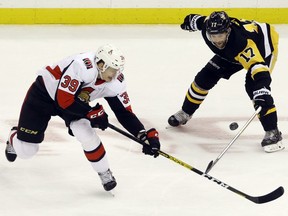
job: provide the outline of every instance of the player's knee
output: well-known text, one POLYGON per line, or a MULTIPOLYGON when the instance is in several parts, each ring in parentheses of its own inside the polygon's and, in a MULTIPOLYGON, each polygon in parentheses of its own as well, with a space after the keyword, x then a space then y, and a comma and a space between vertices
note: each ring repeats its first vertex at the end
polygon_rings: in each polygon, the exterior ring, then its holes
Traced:
POLYGON ((13 147, 14 147, 18 157, 22 159, 27 159, 33 157, 38 152, 39 148, 39 144, 35 143, 31 143, 18 140, 14 140, 13 147))
POLYGON ((196 90, 203 92, 204 90, 204 92, 208 92, 209 90, 210 89, 205 89, 205 88, 200 86, 196 81, 197 80, 194 80, 192 85, 193 85, 196 90))
POLYGON ((206 67, 202 68, 200 72, 199 71, 195 77, 194 81, 199 87, 200 88, 204 89, 207 91, 213 88, 218 82, 221 78, 221 76, 217 74, 221 73, 217 70, 216 69, 205 66, 206 67))
POLYGON ((76 121, 71 122, 70 127, 73 133, 76 138, 82 145, 84 150, 88 151, 90 150, 94 150, 100 143, 101 142, 100 139, 93 128, 91 126, 89 120, 85 119, 81 119, 76 121))
POLYGON ((81 119, 79 120, 73 121, 70 123, 70 127, 74 135, 79 142, 86 142, 90 139, 92 138, 89 138, 95 134, 95 130, 91 127, 89 120, 85 119, 81 119))

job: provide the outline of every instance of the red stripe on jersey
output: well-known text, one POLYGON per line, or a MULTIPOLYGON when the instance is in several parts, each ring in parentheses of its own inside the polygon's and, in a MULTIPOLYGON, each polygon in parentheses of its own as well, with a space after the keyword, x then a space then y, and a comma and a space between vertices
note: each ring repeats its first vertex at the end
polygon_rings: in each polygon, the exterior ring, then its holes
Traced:
POLYGON ((88 91, 90 93, 94 91, 95 90, 91 87, 86 87, 81 90, 83 91, 88 91))
POLYGON ((91 162, 97 162, 99 161, 105 156, 106 152, 104 147, 101 142, 100 144, 95 150, 89 151, 84 151, 86 158, 91 162))
POLYGON ((107 81, 101 79, 97 79, 95 83, 95 85, 99 85, 107 81))
POLYGON ((54 76, 56 80, 59 80, 61 77, 62 73, 59 66, 57 66, 53 69, 49 66, 47 66, 46 69, 47 70, 54 76))
POLYGON ((74 103, 75 99, 74 101, 74 95, 59 89, 58 88, 57 95, 57 100, 58 104, 61 108, 65 109, 74 103))

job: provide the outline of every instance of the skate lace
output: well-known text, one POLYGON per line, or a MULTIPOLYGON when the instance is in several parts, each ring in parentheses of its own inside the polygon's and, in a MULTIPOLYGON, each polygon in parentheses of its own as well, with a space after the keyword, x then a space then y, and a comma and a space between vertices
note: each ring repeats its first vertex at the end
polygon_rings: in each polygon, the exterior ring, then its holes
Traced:
POLYGON ((99 174, 100 177, 103 185, 109 182, 114 181, 114 177, 112 176, 112 172, 108 169, 106 172, 100 173, 99 174))
POLYGON ((174 113, 174 116, 176 119, 180 124, 188 121, 191 117, 192 116, 190 116, 182 110, 178 111, 175 115, 174 113))

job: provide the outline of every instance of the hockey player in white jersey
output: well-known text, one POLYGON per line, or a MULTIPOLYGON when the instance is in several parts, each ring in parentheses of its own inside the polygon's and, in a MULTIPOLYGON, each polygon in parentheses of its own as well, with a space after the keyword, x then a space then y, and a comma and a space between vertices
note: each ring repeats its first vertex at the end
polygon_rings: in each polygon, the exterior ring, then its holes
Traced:
POLYGON ((38 71, 38 76, 28 91, 25 99, 23 103, 17 127, 13 127, 9 135, 5 152, 7 160, 11 162, 15 161, 17 157, 24 159, 30 158, 38 152, 39 144, 44 140, 44 136, 48 123, 52 116, 59 116, 64 120, 70 135, 75 136, 77 140, 81 143, 86 157, 90 162, 95 171, 99 174, 103 186, 106 191, 112 190, 116 185, 116 181, 111 171, 109 166, 105 149, 101 141, 94 128, 98 128, 105 130, 108 126, 108 116, 101 105, 97 103, 94 107, 89 106, 89 102, 100 98, 105 98, 116 117, 125 129, 135 136, 147 143, 143 147, 142 152, 155 157, 159 156, 160 144, 157 131, 153 128, 146 131, 143 125, 132 111, 130 101, 126 90, 126 86, 124 76, 122 72, 124 68, 125 59, 121 51, 113 45, 108 44, 100 47, 96 52, 88 52, 68 57, 58 62, 53 65, 49 65, 38 71))

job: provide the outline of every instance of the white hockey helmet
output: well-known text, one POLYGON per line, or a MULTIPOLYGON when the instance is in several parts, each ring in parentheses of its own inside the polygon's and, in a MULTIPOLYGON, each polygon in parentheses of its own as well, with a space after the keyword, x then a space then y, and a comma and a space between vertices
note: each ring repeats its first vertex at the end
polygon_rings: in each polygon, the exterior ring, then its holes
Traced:
POLYGON ((121 50, 110 44, 106 44, 98 48, 96 55, 96 63, 98 63, 101 59, 104 63, 103 70, 104 71, 109 67, 113 68, 118 70, 123 69, 125 62, 125 58, 121 50))

